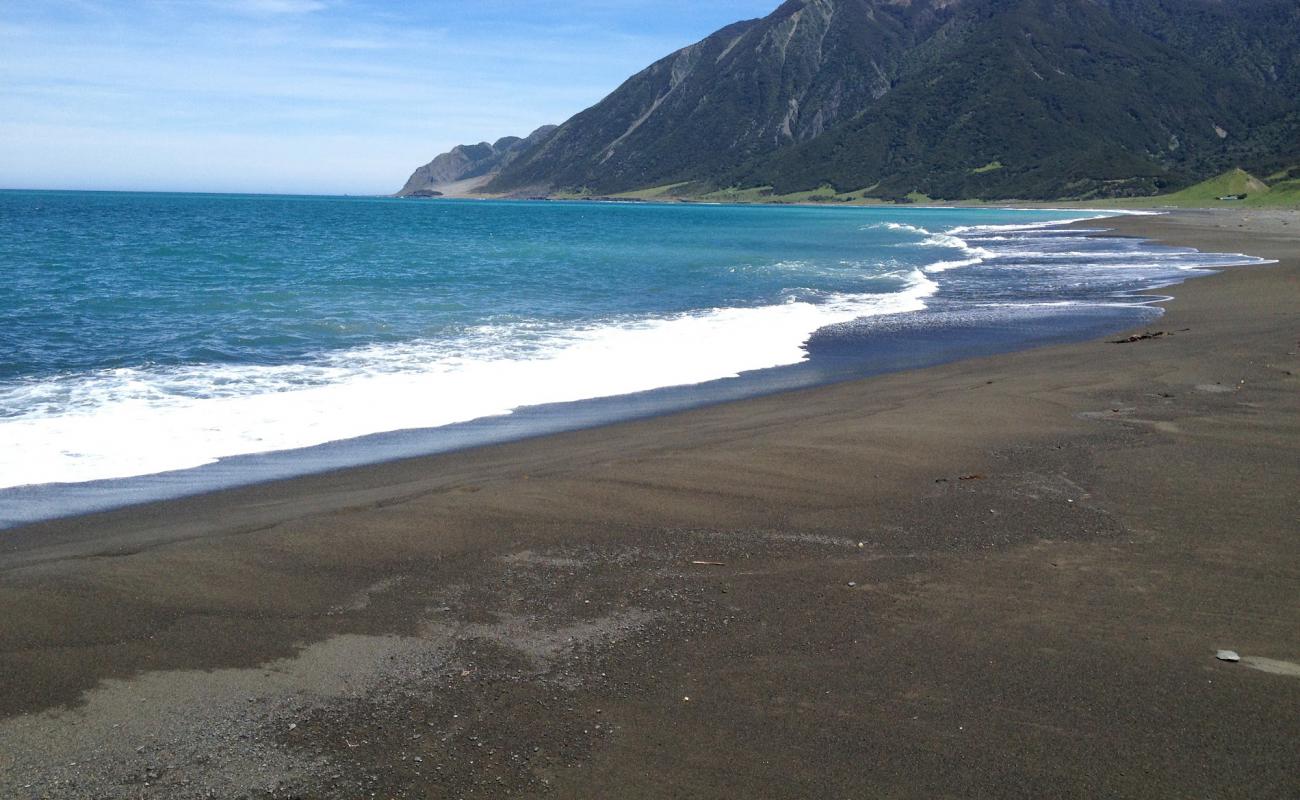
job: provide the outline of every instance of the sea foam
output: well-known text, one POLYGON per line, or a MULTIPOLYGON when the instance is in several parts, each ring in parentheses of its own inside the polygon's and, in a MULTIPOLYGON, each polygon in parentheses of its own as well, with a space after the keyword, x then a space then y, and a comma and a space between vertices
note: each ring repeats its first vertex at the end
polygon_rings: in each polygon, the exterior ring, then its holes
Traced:
POLYGON ((25 383, 0 398, 0 407, 27 409, 21 414, 0 419, 0 451, 24 455, 0 462, 0 488, 33 484, 79 482, 150 474, 196 467, 235 455, 302 448, 379 432, 434 427, 504 414, 523 407, 634 393, 657 388, 703 383, 748 371, 796 363, 808 357, 803 345, 812 333, 827 326, 869 316, 921 310, 938 286, 918 269, 903 277, 896 292, 828 295, 818 303, 795 301, 760 307, 715 309, 665 318, 631 319, 553 332, 520 353, 508 346, 514 332, 507 327, 495 332, 503 346, 496 351, 481 345, 459 351, 444 341, 360 348, 312 363, 283 366, 233 365, 108 370, 61 380, 25 383))

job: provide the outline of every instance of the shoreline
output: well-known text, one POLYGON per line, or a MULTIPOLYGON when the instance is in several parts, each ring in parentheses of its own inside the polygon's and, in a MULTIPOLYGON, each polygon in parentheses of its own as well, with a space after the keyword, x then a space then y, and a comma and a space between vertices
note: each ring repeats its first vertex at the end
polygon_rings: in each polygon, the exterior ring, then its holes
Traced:
MULTIPOLYGON (((1021 306, 1001 312, 966 310, 971 319, 948 318, 936 309, 863 318, 851 324, 830 325, 814 332, 805 346, 807 356, 800 362, 753 370, 696 384, 663 386, 629 394, 598 396, 552 404, 519 406, 512 411, 430 428, 398 428, 296 448, 223 456, 207 464, 159 472, 68 483, 58 482, 0 488, 0 532, 30 524, 398 460, 437 455, 685 411, 744 399, 936 365, 953 361, 1088 339, 1135 324, 1154 307, 1151 293, 1188 278, 1184 277, 1125 293, 1131 304, 1086 303, 1047 311, 1021 306)), ((1041 229, 1090 228, 1092 224, 1120 218, 1100 209, 1084 219, 1043 224, 1041 229)), ((1221 268, 1241 254, 1224 253, 1221 268)))
POLYGON ((436 428, 385 431, 298 449, 230 456, 208 465, 170 472, 66 484, 50 484, 0 489, 0 536, 22 526, 309 476, 454 453, 663 416, 728 403, 939 365, 960 360, 1083 340, 1125 328, 1158 300, 1119 308, 1089 307, 995 320, 964 326, 971 339, 959 341, 953 332, 921 327, 910 335, 889 329, 857 336, 853 355, 840 354, 850 346, 818 331, 812 338, 819 353, 802 362, 746 372, 698 384, 662 387, 641 392, 519 408, 508 414, 488 416, 436 428), (21 514, 4 507, 28 506, 21 514))
POLYGON ((1093 340, 965 360, 485 448, 365 467, 17 528, 0 539, 0 670, 11 689, 0 698, 0 793, 18 797, 223 796, 275 787, 273 795, 498 796, 503 792, 584 798, 616 784, 628 795, 1286 796, 1297 790, 1292 751, 1300 693, 1294 486, 1299 482, 1296 335, 1300 224, 1294 212, 1240 211, 1109 218, 1117 234, 1279 260, 1179 283, 1158 325, 1173 335, 1127 344, 1093 340), (1223 648, 1239 650, 1243 664, 1215 661, 1223 648))

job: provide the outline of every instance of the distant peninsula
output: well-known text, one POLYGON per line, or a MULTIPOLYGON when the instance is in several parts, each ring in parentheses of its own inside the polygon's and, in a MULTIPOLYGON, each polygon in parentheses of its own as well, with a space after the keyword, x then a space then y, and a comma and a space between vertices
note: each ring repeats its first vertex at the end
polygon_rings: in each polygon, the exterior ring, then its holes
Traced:
POLYGON ((430 162, 416 169, 398 194, 404 197, 434 197, 448 195, 465 195, 480 189, 518 157, 529 151, 555 131, 557 126, 547 125, 539 128, 527 137, 504 137, 493 143, 483 142, 472 145, 461 145, 436 157, 430 162))
POLYGON ((584 197, 801 201, 1094 200, 1164 196, 1242 170, 1275 200, 1300 197, 1300 4, 1291 0, 857 0, 789 0, 764 18, 738 22, 637 72, 601 102, 557 126, 546 126, 526 136, 457 147, 416 170, 399 195, 584 197))

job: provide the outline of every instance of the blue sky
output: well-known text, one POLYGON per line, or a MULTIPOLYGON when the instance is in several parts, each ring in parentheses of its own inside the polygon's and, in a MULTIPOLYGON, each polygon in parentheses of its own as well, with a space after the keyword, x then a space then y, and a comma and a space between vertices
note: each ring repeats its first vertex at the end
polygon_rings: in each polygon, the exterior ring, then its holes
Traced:
POLYGON ((557 122, 594 103, 648 63, 735 20, 765 15, 779 0, 304 0, 0 0, 0 187, 334 193, 388 193, 399 187, 412 169, 454 144, 526 133, 544 123, 557 122))

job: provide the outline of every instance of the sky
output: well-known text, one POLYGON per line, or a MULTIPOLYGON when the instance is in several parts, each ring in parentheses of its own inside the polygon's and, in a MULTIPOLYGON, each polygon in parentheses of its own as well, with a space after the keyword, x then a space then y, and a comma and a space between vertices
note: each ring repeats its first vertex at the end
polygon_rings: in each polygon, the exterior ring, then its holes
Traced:
POLYGON ((736 20, 764 16, 779 0, 98 0, 0 0, 0 188, 355 194, 387 194, 399 189, 413 169, 456 144, 526 134, 542 124, 557 123, 593 104, 649 63, 736 20))

